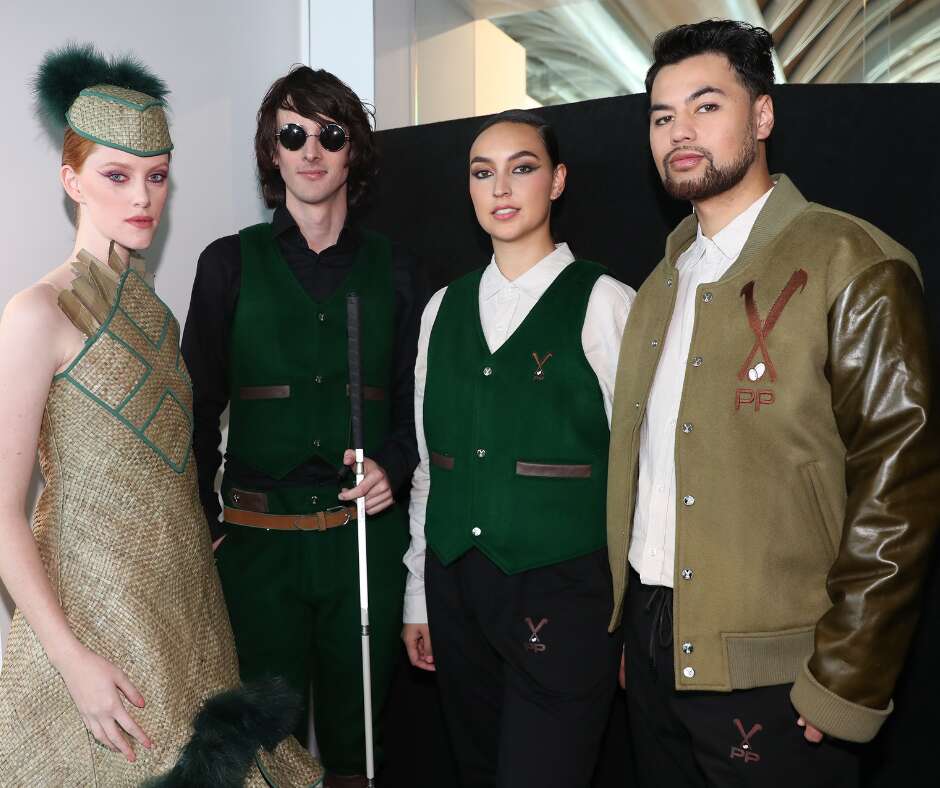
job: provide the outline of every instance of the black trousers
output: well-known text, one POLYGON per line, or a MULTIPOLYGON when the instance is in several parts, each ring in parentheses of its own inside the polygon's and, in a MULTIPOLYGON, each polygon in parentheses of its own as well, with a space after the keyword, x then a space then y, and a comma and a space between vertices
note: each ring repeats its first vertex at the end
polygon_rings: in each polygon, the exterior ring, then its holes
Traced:
POLYGON ((789 701, 790 684, 721 693, 676 691, 674 686, 672 632, 672 589, 642 584, 636 572, 631 569, 625 608, 624 628, 627 681, 627 704, 639 786, 643 788, 689 788, 751 786, 758 788, 853 788, 858 785, 859 746, 826 737, 820 745, 807 742, 796 723, 799 716, 789 701))
POLYGON ((430 633, 447 728, 456 759, 460 784, 465 788, 585 788, 589 785, 612 703, 622 643, 619 632, 610 636, 607 631, 611 609, 611 581, 606 548, 589 555, 509 576, 475 549, 446 567, 428 550, 425 577, 430 633))

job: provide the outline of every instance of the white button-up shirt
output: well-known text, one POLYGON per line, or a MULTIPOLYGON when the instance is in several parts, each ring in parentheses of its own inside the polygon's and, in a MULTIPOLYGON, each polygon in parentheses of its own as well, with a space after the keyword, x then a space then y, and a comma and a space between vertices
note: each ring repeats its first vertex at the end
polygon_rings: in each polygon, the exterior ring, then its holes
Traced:
POLYGON ((695 296, 698 285, 718 281, 738 257, 772 188, 711 238, 704 237, 699 226, 695 241, 679 257, 676 264, 678 275, 676 301, 650 392, 640 438, 638 491, 628 558, 644 584, 673 587, 676 510, 675 442, 680 401, 687 367, 696 309, 695 296))
MULTIPOLYGON (((429 456, 423 428, 423 403, 427 369, 427 356, 430 337, 446 288, 442 288, 432 296, 422 316, 415 372, 415 424, 420 462, 413 476, 409 511, 411 544, 403 560, 408 569, 403 616, 404 623, 427 623, 424 582, 425 540, 425 517, 430 484, 429 456)), ((511 336, 562 270, 575 259, 567 244, 558 244, 556 249, 515 280, 508 280, 501 272, 493 259, 482 275, 479 291, 480 320, 490 353, 494 352, 511 336)), ((609 424, 622 333, 635 295, 633 289, 607 275, 602 275, 594 285, 587 306, 581 337, 585 356, 598 379, 609 424)))

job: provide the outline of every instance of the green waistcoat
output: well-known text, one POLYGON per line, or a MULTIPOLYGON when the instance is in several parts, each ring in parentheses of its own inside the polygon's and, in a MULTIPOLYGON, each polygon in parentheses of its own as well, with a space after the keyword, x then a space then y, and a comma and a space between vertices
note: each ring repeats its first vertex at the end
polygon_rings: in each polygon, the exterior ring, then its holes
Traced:
POLYGON ((600 385, 584 354, 581 337, 587 305, 594 284, 605 269, 594 263, 575 261, 562 271, 518 328, 494 354, 489 351, 479 318, 480 269, 448 286, 430 336, 424 406, 424 431, 430 455, 431 484, 426 515, 426 534, 429 546, 444 564, 449 563, 476 546, 507 574, 552 564, 602 548, 606 543, 604 522, 609 432, 600 385))
POLYGON ((394 289, 392 279, 390 242, 382 236, 362 230, 362 243, 352 269, 341 287, 326 301, 316 302, 303 288, 281 256, 269 223, 249 227, 240 232, 242 264, 241 287, 232 327, 230 346, 230 424, 227 451, 232 457, 277 480, 315 456, 338 468, 342 465, 342 453, 350 444, 345 295, 357 292, 362 300, 363 371, 366 454, 374 451, 386 438, 390 417, 390 380, 394 334, 394 289))

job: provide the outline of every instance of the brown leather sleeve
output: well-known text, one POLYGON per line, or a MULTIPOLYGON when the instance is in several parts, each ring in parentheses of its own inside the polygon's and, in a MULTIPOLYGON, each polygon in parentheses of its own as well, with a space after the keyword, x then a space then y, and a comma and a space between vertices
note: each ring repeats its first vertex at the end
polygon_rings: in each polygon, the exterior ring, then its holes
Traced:
POLYGON ((889 260, 867 269, 843 290, 829 311, 830 355, 827 371, 831 383, 833 408, 846 450, 846 511, 840 550, 828 577, 828 591, 834 605, 816 624, 815 649, 807 667, 820 684, 845 700, 874 709, 887 707, 919 614, 921 589, 940 512, 940 441, 935 414, 931 414, 932 389, 925 302, 919 280, 908 264, 889 260))

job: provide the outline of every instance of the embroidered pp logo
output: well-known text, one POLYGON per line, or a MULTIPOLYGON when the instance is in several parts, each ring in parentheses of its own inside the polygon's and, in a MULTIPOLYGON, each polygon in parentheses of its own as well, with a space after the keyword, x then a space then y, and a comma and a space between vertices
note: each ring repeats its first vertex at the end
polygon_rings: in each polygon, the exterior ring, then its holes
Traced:
POLYGON ((526 617, 525 621, 529 628, 531 633, 525 644, 526 650, 536 653, 542 653, 546 651, 547 647, 541 640, 539 636, 540 630, 550 621, 546 618, 542 618, 536 626, 531 617, 526 617))
POLYGON ((745 732, 743 724, 740 719, 736 718, 732 722, 742 737, 738 746, 732 746, 730 750, 730 759, 739 759, 743 760, 745 764, 760 761, 760 755, 753 751, 750 742, 751 738, 758 732, 762 730, 763 726, 759 723, 752 726, 749 731, 745 732))
POLYGON ((553 355, 551 352, 547 353, 544 357, 540 359, 537 353, 533 351, 532 356, 536 364, 536 368, 533 374, 533 380, 539 382, 545 379, 544 366, 553 355))

